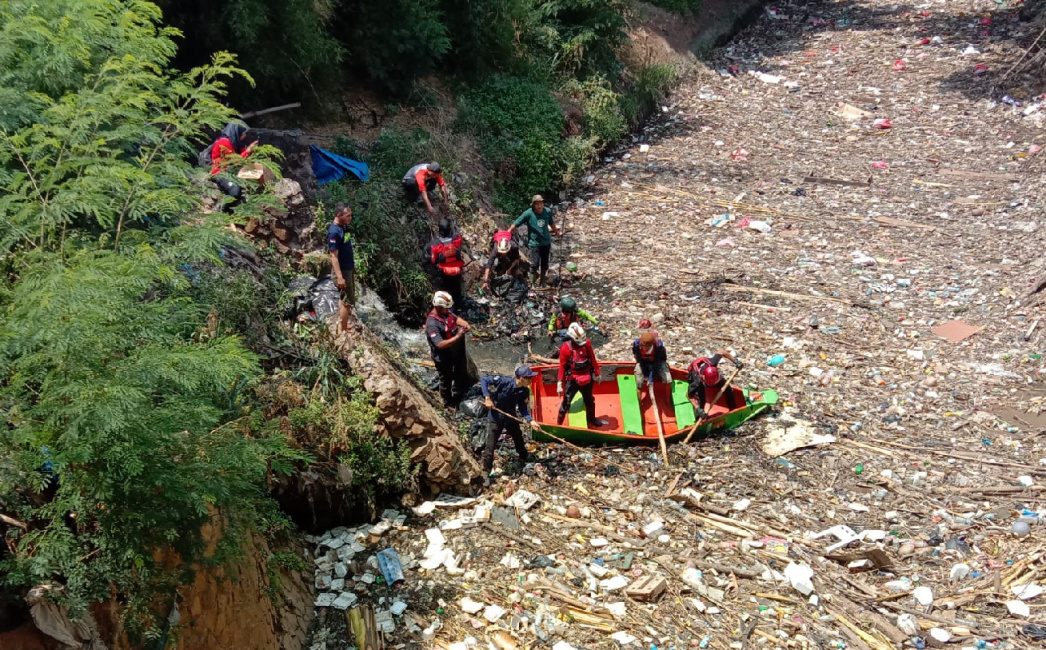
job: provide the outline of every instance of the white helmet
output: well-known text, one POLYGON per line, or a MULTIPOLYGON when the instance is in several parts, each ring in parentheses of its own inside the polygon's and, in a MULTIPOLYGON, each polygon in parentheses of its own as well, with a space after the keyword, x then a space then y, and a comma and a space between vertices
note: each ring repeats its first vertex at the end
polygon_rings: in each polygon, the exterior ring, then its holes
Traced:
POLYGON ((453 305, 453 300, 450 294, 444 291, 438 291, 434 294, 432 304, 436 307, 440 307, 450 309, 453 305))
POLYGON ((568 328, 567 333, 570 338, 577 343, 584 343, 586 339, 586 333, 580 323, 574 322, 568 328))
POLYGON ((511 241, 508 239, 501 239, 497 244, 497 253, 505 254, 509 252, 511 247, 511 241))

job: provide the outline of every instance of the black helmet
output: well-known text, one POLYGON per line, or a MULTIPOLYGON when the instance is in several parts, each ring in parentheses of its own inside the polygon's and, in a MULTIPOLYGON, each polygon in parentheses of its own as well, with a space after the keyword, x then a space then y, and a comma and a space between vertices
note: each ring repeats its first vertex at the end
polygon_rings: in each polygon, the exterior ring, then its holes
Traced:
POLYGON ((577 307, 576 301, 570 297, 563 297, 560 302, 560 307, 563 312, 572 312, 576 311, 577 307))
POLYGON ((433 162, 428 164, 428 170, 434 173, 441 173, 442 169, 440 164, 437 162, 433 162))
POLYGON ((438 231, 440 237, 449 237, 452 232, 452 227, 450 222, 446 219, 441 219, 438 224, 438 231))

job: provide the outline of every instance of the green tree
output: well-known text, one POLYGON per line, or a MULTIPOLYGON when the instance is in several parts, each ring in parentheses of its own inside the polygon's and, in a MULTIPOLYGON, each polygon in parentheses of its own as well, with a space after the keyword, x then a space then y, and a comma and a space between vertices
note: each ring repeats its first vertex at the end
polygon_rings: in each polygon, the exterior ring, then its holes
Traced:
POLYGON ((178 60, 192 66, 204 63, 213 51, 227 51, 234 54, 258 85, 237 82, 231 90, 234 98, 252 102, 312 99, 317 103, 327 102, 325 94, 335 88, 340 76, 340 66, 345 54, 344 48, 332 34, 329 25, 341 0, 158 0, 169 23, 183 30, 187 37, 179 53, 178 60))
MULTIPOLYGON (((13 553, 0 564, 0 579, 16 589, 44 581, 65 585, 68 605, 78 613, 93 599, 108 599, 114 585, 134 622, 144 616, 160 590, 172 589, 178 577, 154 563, 157 552, 178 552, 186 569, 201 558, 200 526, 217 510, 235 521, 249 519, 270 468, 286 469, 283 440, 246 437, 240 432, 241 390, 259 374, 257 359, 236 339, 204 328, 208 306, 189 299, 186 264, 218 260, 219 244, 229 241, 227 222, 257 210, 267 199, 260 190, 234 213, 199 214, 201 198, 215 189, 188 162, 205 130, 221 126, 231 115, 221 102, 227 80, 240 73, 229 54, 216 55, 212 63, 183 74, 166 72, 177 32, 160 27, 157 6, 141 0, 17 0, 0 4, 0 60, 4 121, 0 126, 0 328, 0 408, 7 434, 0 438, 0 509, 27 523, 27 530, 8 529, 6 540, 13 553), (20 96, 27 101, 24 114, 6 112, 20 96)), ((267 160, 264 147, 253 160, 267 160)))
POLYGON ((437 0, 390 0, 386 2, 375 2, 368 0, 348 0, 340 6, 334 32, 339 35, 348 52, 347 63, 358 74, 377 83, 380 88, 401 98, 409 96, 417 80, 435 72, 451 46, 449 30, 437 0))

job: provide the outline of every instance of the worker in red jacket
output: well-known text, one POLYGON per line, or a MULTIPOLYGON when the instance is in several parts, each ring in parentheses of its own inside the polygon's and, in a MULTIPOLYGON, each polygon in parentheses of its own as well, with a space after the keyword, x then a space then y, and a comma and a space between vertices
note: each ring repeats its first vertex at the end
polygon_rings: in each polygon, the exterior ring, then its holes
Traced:
POLYGON ((435 212, 430 199, 428 193, 434 190, 437 185, 439 186, 445 203, 449 204, 449 197, 447 187, 442 175, 442 169, 438 162, 418 164, 408 170, 402 181, 407 198, 413 205, 419 197, 423 200, 427 210, 431 214, 435 212))
MULTIPOLYGON (((258 143, 257 139, 247 145, 249 130, 245 124, 237 122, 230 122, 223 129, 219 137, 210 147, 211 176, 215 177, 228 166, 230 154, 236 154, 243 158, 248 158, 258 143)), ((219 178, 213 178, 215 183, 222 192, 238 201, 242 198, 242 190, 239 185, 229 179, 219 178)))
POLYGON ((584 402, 589 426, 596 427, 607 425, 607 420, 596 418, 593 391, 595 382, 601 382, 600 369, 591 343, 581 325, 575 322, 570 325, 567 331, 568 339, 560 348, 557 394, 563 396, 557 419, 557 424, 562 424, 565 419, 575 395, 580 392, 584 402))
POLYGON ((449 221, 445 219, 441 219, 438 225, 438 237, 432 240, 428 245, 427 254, 428 261, 435 267, 436 276, 435 281, 438 290, 445 291, 451 295, 455 306, 460 310, 464 310, 465 306, 463 287, 463 272, 464 268, 463 251, 464 242, 461 234, 456 232, 449 221))

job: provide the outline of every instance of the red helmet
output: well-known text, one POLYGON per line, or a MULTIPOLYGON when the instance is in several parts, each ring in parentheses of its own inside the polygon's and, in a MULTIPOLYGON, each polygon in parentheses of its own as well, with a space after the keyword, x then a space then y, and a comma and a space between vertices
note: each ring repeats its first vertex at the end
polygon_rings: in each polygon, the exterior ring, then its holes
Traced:
POLYGON ((644 318, 639 321, 638 326, 639 329, 652 329, 652 324, 650 320, 646 318, 644 318))
POLYGON ((704 384, 710 386, 718 384, 721 378, 718 370, 715 365, 707 364, 700 369, 700 375, 704 384))

